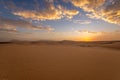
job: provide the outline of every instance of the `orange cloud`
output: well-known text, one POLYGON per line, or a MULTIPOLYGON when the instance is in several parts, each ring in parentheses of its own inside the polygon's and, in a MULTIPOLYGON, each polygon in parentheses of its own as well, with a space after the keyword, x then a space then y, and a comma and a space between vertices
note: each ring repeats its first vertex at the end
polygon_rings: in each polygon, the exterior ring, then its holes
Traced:
POLYGON ((63 13, 67 18, 74 18, 72 17, 76 15, 80 12, 79 11, 75 10, 69 10, 65 9, 64 8, 63 13))
MULTIPOLYGON (((79 11, 74 9, 70 9, 70 10, 63 7, 59 5, 54 5, 54 2, 57 0, 44 0, 44 9, 39 6, 41 6, 39 1, 37 0, 32 1, 34 2, 33 6, 32 6, 33 8, 32 10, 28 9, 24 9, 22 6, 24 6, 24 4, 22 4, 21 3, 21 7, 16 5, 13 1, 7 1, 7 2, 3 0, 1 2, 1 4, 5 6, 5 8, 9 9, 10 11, 11 9, 11 13, 15 15, 20 16, 20 17, 34 20, 55 20, 60 19, 65 17, 68 18, 74 18, 72 17, 76 15, 80 12, 79 11)), ((27 4, 25 5, 30 6, 32 5, 27 4)))
POLYGON ((71 2, 74 6, 84 9, 84 10, 89 12, 94 11, 94 10, 102 5, 104 5, 102 4, 106 1, 104 0, 71 0, 71 2))
POLYGON ((110 3, 112 4, 104 4, 111 1, 107 0, 109 1, 105 0, 70 0, 73 5, 77 7, 81 8, 85 11, 88 12, 92 12, 90 14, 86 14, 89 18, 96 19, 101 19, 107 22, 116 24, 120 24, 120 0, 114 0, 110 3))
POLYGON ((48 6, 49 7, 44 10, 39 10, 41 11, 33 10, 35 11, 31 10, 26 10, 16 11, 12 13, 15 15, 16 15, 20 16, 24 18, 29 18, 35 20, 53 20, 60 19, 64 17, 71 18, 79 13, 79 11, 75 10, 69 10, 62 7, 60 7, 56 8, 53 4, 51 4, 48 6))
POLYGON ((56 9, 53 4, 49 4, 47 9, 41 10, 43 11, 39 10, 40 11, 34 10, 26 10, 16 11, 12 13, 15 15, 16 15, 20 16, 24 18, 29 18, 35 20, 50 20, 59 19, 63 16, 61 16, 62 12, 56 9))
POLYGON ((91 14, 86 14, 89 18, 96 19, 101 19, 107 22, 116 24, 120 24, 120 16, 119 18, 120 14, 120 10, 114 10, 116 11, 111 10, 107 11, 103 9, 98 12, 95 12, 91 14))

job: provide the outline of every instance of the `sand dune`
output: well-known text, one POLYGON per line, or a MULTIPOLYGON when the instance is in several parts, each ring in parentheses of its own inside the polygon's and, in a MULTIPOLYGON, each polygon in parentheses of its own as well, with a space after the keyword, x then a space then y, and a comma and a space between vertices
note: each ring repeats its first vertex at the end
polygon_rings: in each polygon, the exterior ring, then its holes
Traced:
MULTIPOLYGON (((80 46, 80 44, 75 44, 75 46, 71 45, 61 44, 63 45, 58 44, 60 45, 55 44, 53 45, 45 44, 39 45, 41 44, 33 44, 35 45, 29 44, 20 44, 22 45, 16 44, 1 44, 0 47, 0 80, 120 80, 120 50, 109 49, 101 47, 96 47, 95 48, 95 44, 91 44, 94 45, 94 47, 93 47, 92 48, 90 43, 89 45, 91 46, 86 47, 80 46)), ((81 45, 87 45, 82 43, 81 45)), ((113 44, 108 44, 111 45, 113 44)))

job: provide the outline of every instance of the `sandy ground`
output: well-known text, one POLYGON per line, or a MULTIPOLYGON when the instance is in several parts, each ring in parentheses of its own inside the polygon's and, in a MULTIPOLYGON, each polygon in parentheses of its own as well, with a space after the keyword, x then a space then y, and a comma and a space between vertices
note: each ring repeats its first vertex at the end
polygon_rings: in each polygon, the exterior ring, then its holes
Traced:
POLYGON ((0 80, 120 80, 120 50, 109 49, 105 48, 89 47, 72 46, 64 45, 26 45, 10 44, 6 44, 4 45, 0 45, 0 80))

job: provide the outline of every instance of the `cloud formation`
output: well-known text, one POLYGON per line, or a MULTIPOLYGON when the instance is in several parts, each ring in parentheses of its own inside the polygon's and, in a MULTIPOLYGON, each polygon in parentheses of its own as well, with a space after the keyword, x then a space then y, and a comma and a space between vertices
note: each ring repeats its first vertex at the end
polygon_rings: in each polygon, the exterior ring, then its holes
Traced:
POLYGON ((11 32, 18 32, 15 27, 5 24, 4 25, 0 25, 0 31, 4 31, 11 32))
MULTIPOLYGON (((57 4, 56 6, 55 3, 58 0, 45 0, 43 1, 45 6, 43 7, 45 8, 41 8, 41 6, 40 2, 37 1, 39 0, 34 0, 34 2, 33 9, 24 9, 24 5, 23 7, 18 7, 15 3, 11 1, 7 1, 1 0, 1 4, 2 3, 7 6, 5 7, 11 10, 13 14, 24 18, 35 20, 54 20, 61 19, 65 17, 66 18, 70 18, 70 20, 74 16, 80 13, 79 12, 79 11, 75 9, 69 9, 62 7, 57 4)), ((96 19, 101 19, 107 22, 116 24, 120 24, 120 0, 64 0, 62 1, 66 3, 70 2, 76 7, 78 7, 82 9, 86 12, 89 12, 85 15, 88 16, 89 18, 96 19)), ((28 5, 26 6, 32 6, 30 5, 26 4, 28 5)))
POLYGON ((62 16, 66 17, 70 19, 74 17, 73 16, 77 15, 78 13, 79 15, 79 11, 78 11, 74 9, 67 9, 63 7, 60 5, 57 6, 60 12, 61 11, 62 12, 62 16))
MULTIPOLYGON (((66 18, 74 18, 72 17, 76 15, 80 12, 77 10, 73 9, 69 9, 65 8, 60 5, 54 5, 55 0, 45 0, 41 3, 45 5, 44 6, 42 9, 40 6, 41 6, 39 1, 38 3, 38 0, 34 0, 34 2, 33 9, 24 9, 24 6, 18 7, 14 2, 10 1, 6 2, 3 0, 2 2, 5 6, 7 8, 11 10, 12 12, 12 14, 22 17, 26 19, 27 17, 27 19, 38 20, 55 20, 60 19, 65 17, 66 18)), ((30 7, 32 5, 28 5, 28 4, 26 5, 30 7)))
POLYGON ((104 8, 106 9, 101 9, 100 14, 102 15, 102 19, 111 23, 120 24, 120 0, 112 0, 111 4, 108 5, 104 8))
POLYGON ((61 19, 62 17, 62 12, 56 9, 55 8, 53 5, 51 5, 46 9, 41 11, 31 10, 26 10, 14 11, 13 14, 16 15, 20 16, 24 18, 28 18, 34 20, 52 20, 61 19))
POLYGON ((105 1, 106 0, 104 0, 70 0, 73 5, 80 8, 84 9, 85 11, 92 12, 97 8, 101 6, 101 4, 102 6, 105 1))
POLYGON ((0 25, 1 23, 0 27, 0 31, 11 31, 16 32, 17 31, 17 27, 22 28, 28 29, 31 30, 46 30, 49 31, 54 29, 48 26, 36 26, 29 22, 28 22, 21 20, 5 19, 7 18, 0 17, 0 25))
POLYGON ((96 31, 84 30, 78 30, 77 32, 81 33, 85 33, 96 34, 102 34, 103 35, 110 34, 108 35, 116 33, 120 33, 120 31, 119 30, 109 31, 111 32, 105 31, 96 31))
POLYGON ((16 11, 12 13, 15 15, 16 15, 20 16, 24 18, 29 18, 35 20, 53 20, 60 19, 64 17, 70 18, 74 18, 72 17, 76 15, 80 12, 76 10, 70 10, 62 8, 56 8, 52 5, 50 5, 49 8, 46 9, 41 11, 36 11, 28 10, 16 11))
POLYGON ((84 11, 89 12, 91 13, 86 15, 89 17, 95 19, 101 19, 110 23, 119 24, 120 24, 120 0, 70 0, 71 3, 75 6, 83 9, 84 11))

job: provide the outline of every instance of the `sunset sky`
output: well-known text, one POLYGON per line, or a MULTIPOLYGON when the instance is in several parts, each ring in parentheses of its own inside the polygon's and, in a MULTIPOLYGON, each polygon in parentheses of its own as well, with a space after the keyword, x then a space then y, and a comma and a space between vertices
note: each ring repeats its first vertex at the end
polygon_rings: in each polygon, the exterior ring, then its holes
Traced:
POLYGON ((29 41, 36 40, 66 40, 85 41, 93 41, 116 40, 120 40, 120 0, 0 0, 0 41, 19 40, 31 40, 29 41))

